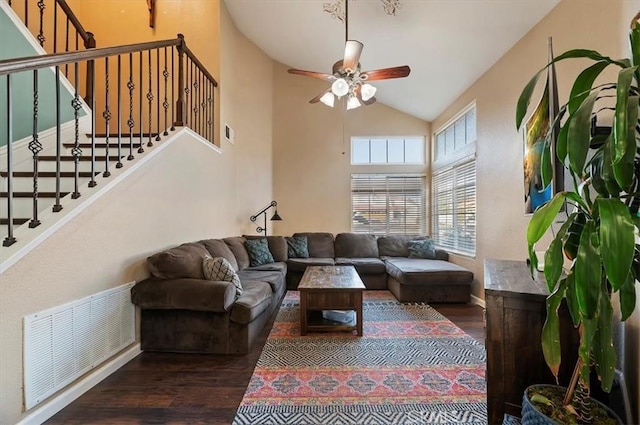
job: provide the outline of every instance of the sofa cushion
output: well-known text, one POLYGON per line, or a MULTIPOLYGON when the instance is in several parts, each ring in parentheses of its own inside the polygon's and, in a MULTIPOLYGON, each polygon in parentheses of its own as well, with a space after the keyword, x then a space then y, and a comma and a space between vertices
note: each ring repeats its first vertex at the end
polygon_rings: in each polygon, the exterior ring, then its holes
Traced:
POLYGON ((434 245, 432 239, 426 239, 424 240, 413 240, 408 242, 409 258, 434 259, 436 259, 436 254, 434 245))
POLYGON ((168 280, 157 278, 150 278, 136 283, 131 290, 132 302, 143 309, 175 309, 224 313, 230 309, 236 299, 235 287, 230 282, 202 280, 189 278, 168 280))
POLYGON ((231 310, 230 320, 239 324, 248 324, 265 311, 269 309, 273 292, 272 293, 271 287, 268 283, 259 281, 243 281, 243 293, 235 302, 231 310))
MULTIPOLYGON (((287 248, 287 244, 284 236, 266 236, 267 241, 269 249, 273 257, 275 262, 284 262, 288 259, 287 248)), ((265 238, 265 236, 255 235, 243 235, 244 238, 248 240, 252 240, 265 238)))
POLYGON ((377 243, 380 257, 386 256, 391 257, 408 257, 409 255, 408 242, 412 240, 423 240, 427 237, 418 235, 389 235, 385 236, 382 236, 377 239, 377 243))
POLYGON ((473 273, 465 268, 447 261, 424 259, 398 258, 387 258, 385 260, 387 273, 403 284, 409 285, 432 284, 470 284, 473 279, 473 273))
POLYGON ((360 258, 375 258, 379 257, 379 252, 375 235, 369 234, 341 233, 335 236, 335 257, 360 258))
POLYGON ((147 258, 147 263, 152 276, 164 279, 190 278, 199 279, 204 279, 202 266, 202 262, 205 257, 209 256, 209 253, 203 245, 198 243, 187 243, 156 254, 147 258))
POLYGON ((260 238, 262 239, 245 240, 245 247, 249 255, 250 263, 251 267, 259 266, 265 264, 274 262, 274 259, 269 249, 268 244, 266 238, 260 238))
POLYGON ((274 263, 269 263, 262 265, 253 267, 249 267, 243 270, 252 271, 277 271, 286 274, 287 266, 286 262, 272 262, 274 263))
POLYGON ((307 237, 303 236, 298 236, 294 237, 285 237, 288 249, 288 258, 309 258, 308 245, 308 241, 307 237))
POLYGON ((287 266, 288 270, 300 272, 304 272, 307 266, 316 266, 331 265, 335 265, 335 262, 333 258, 313 258, 295 258, 287 260, 287 266))
POLYGON ((226 258, 230 262, 236 272, 239 270, 237 261, 233 253, 228 246, 223 240, 219 239, 207 239, 199 242, 204 246, 213 258, 219 257, 226 258))
POLYGON ((350 258, 338 257, 334 260, 336 265, 353 265, 356 269, 356 270, 360 275, 364 274, 368 275, 373 274, 382 274, 386 273, 386 267, 384 262, 378 258, 350 258))
POLYGON ((223 240, 231 250, 237 261, 239 271, 249 266, 250 264, 249 256, 247 251, 244 245, 246 239, 242 237, 229 237, 223 239, 223 240))
POLYGON ((309 232, 307 233, 295 233, 293 236, 307 237, 309 257, 322 258, 335 258, 334 241, 333 234, 329 233, 315 232, 309 232))
POLYGON ((227 281, 233 283, 236 289, 237 296, 242 295, 242 287, 240 279, 230 262, 226 258, 220 257, 213 258, 208 257, 203 260, 203 271, 205 279, 215 281, 227 281))
MULTIPOLYGON (((281 287, 285 285, 285 274, 280 271, 256 270, 253 268, 248 268, 237 273, 241 281, 260 281, 269 283, 274 294, 278 293, 281 287)), ((284 264, 282 263, 272 263, 275 264, 284 264)))

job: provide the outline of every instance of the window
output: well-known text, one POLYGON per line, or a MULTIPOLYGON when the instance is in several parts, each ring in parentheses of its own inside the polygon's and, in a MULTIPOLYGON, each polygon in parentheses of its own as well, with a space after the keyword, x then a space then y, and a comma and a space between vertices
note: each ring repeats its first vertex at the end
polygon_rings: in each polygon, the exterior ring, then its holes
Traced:
POLYGON ((475 105, 471 105, 449 124, 435 134, 434 159, 432 181, 432 206, 433 210, 432 237, 438 246, 450 251, 473 256, 476 250, 476 178, 475 155, 476 133, 476 112, 475 105))
POLYGON ((393 234, 426 234, 426 212, 425 175, 377 174, 354 174, 351 178, 352 220, 351 230, 355 233, 370 233, 378 235, 393 234))
POLYGON ((424 137, 400 137, 376 138, 354 137, 352 140, 352 164, 356 165, 365 164, 425 164, 424 146, 425 144, 424 137))

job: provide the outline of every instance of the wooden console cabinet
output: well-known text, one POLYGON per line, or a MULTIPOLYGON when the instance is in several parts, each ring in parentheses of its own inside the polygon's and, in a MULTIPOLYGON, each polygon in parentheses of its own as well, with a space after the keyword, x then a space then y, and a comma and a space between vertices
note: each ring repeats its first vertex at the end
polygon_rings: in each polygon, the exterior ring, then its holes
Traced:
MULTIPOLYGON (((533 280, 525 261, 484 260, 484 278, 486 309, 486 333, 487 369, 486 373, 488 418, 490 424, 502 424, 504 413, 520 417, 523 390, 530 385, 544 383, 556 383, 544 360, 541 345, 541 332, 546 316, 545 303, 548 293, 542 272, 533 280)), ((561 323, 561 342, 570 341, 562 346, 562 362, 559 376, 561 385, 567 385, 577 356, 578 336, 572 324, 567 309, 563 306, 560 311, 561 323)))

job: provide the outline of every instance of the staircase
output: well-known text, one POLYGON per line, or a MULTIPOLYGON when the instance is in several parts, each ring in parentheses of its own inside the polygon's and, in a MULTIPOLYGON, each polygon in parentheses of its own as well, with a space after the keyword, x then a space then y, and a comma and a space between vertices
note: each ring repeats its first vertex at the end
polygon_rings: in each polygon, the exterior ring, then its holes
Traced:
MULTIPOLYGON (((12 131, 14 120, 0 118, 0 131, 6 130, 8 144, 0 153, 0 239, 0 272, 10 256, 15 263, 15 255, 41 236, 43 230, 59 219, 58 215, 70 205, 74 207, 97 187, 104 186, 115 172, 142 157, 155 144, 169 138, 176 126, 188 126, 208 142, 213 142, 214 93, 217 82, 187 46, 183 36, 175 39, 95 49, 95 41, 83 43, 88 50, 73 51, 66 42, 67 52, 57 52, 60 40, 53 41, 52 53, 24 58, 0 60, 0 76, 7 76, 7 108, 10 114, 33 123, 33 133, 16 141, 12 131), (55 109, 57 120, 52 128, 43 130, 37 125, 43 102, 38 96, 43 89, 41 76, 51 72, 56 99, 48 107, 55 109), (13 85, 19 73, 33 73, 33 83, 27 92, 16 93, 13 85), (30 98, 30 110, 19 110, 15 100, 30 98), (66 111, 73 118, 64 123, 60 117, 66 111), (105 87, 98 93, 96 86, 105 87)), ((67 40, 70 21, 78 24, 77 32, 87 34, 64 0, 48 0, 67 14, 67 40)), ((31 43, 46 46, 42 22, 44 8, 40 8, 40 25, 32 36, 31 43)), ((17 5, 0 0, 0 7, 5 11, 17 5)), ((32 27, 27 21, 15 25, 23 25, 23 30, 32 27)))

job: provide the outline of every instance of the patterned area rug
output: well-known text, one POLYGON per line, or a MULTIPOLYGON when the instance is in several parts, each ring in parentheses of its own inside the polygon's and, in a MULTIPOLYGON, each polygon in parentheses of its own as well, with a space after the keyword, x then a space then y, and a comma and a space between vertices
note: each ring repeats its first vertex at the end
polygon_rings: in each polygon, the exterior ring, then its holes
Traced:
POLYGON ((289 290, 284 300, 234 420, 233 424, 368 424, 486 424, 485 348, 428 305, 401 304, 387 291, 364 291, 364 337, 346 333, 312 333, 300 337, 299 316, 299 293, 289 290))

